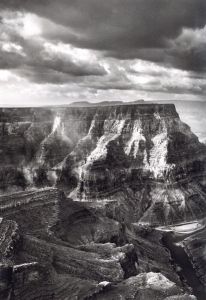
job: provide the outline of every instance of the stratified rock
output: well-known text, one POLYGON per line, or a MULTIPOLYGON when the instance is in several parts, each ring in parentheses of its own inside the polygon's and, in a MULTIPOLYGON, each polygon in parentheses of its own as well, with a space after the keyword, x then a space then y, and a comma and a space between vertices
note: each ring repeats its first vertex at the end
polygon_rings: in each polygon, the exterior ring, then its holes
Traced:
POLYGON ((38 297, 45 299, 77 299, 83 299, 99 292, 104 286, 100 283, 105 281, 118 282, 131 275, 135 275, 138 271, 136 267, 137 258, 133 246, 125 243, 122 247, 110 242, 115 237, 117 241, 121 233, 121 225, 116 221, 90 211, 80 204, 65 198, 63 194, 56 189, 46 188, 38 191, 20 192, 10 195, 5 195, 0 197, 2 219, 0 229, 1 239, 0 250, 1 256, 3 274, 9 262, 10 274, 6 282, 2 282, 2 288, 0 292, 4 295, 12 294, 13 299, 34 299, 38 297), (74 289, 75 284, 79 284, 79 290, 74 289), (9 221, 11 218, 17 222, 9 221))
POLYGON ((55 225, 59 219, 59 208, 61 200, 64 196, 63 193, 53 188, 47 188, 38 191, 20 192, 13 194, 8 195, 0 196, 0 213, 1 217, 11 220, 16 221, 19 226, 20 231, 24 233, 24 234, 34 232, 49 232, 50 228, 55 225))
MULTIPOLYGON (((191 131, 187 125, 181 122, 174 105, 156 104, 129 105, 53 108, 0 109, 0 214, 1 219, 0 228, 0 295, 2 300, 47 299, 55 300, 96 299, 180 300, 194 299, 187 284, 181 276, 164 240, 163 229, 183 223, 204 219, 206 211, 206 183, 205 179, 206 161, 206 148, 191 131)), ((197 252, 204 247, 204 237, 200 234, 184 241, 185 250, 193 264, 194 269, 204 285, 205 271, 203 264, 204 257, 197 252)))
POLYGON ((193 266, 196 273, 196 275, 201 282, 206 288, 206 229, 204 228, 203 230, 197 233, 192 234, 190 237, 184 239, 181 243, 181 245, 184 249, 187 254, 189 259, 193 266))
POLYGON ((112 209, 119 211, 121 218, 127 219, 132 212, 133 221, 149 224, 153 226, 162 225, 169 225, 185 221, 202 218, 206 210, 205 198, 205 168, 206 148, 191 131, 189 127, 181 121, 173 104, 132 104, 128 105, 55 108, 2 109, 0 113, 2 156, 0 177, 2 177, 2 190, 9 188, 17 189, 35 186, 40 187, 55 185, 64 189, 74 200, 101 201, 111 200, 112 209), (125 216, 121 214, 125 210, 125 216))

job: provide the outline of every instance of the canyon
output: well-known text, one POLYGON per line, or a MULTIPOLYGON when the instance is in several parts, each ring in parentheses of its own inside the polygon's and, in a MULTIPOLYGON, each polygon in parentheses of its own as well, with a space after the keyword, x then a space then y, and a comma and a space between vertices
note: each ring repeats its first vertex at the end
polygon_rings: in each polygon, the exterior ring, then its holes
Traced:
POLYGON ((174 104, 137 103, 109 105, 107 102, 104 106, 85 106, 26 108, 0 108, 0 299, 5 300, 43 299, 68 300, 78 299, 93 300, 99 299, 168 300, 203 300, 206 296, 206 242, 205 237, 206 225, 206 145, 200 142, 189 126, 181 121, 174 104))

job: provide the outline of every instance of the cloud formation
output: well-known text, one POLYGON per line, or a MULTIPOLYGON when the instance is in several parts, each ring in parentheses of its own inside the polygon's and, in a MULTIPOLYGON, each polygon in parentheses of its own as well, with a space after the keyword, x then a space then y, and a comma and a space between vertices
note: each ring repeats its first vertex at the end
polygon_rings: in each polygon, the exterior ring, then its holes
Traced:
POLYGON ((108 1, 94 0, 61 0, 57 1, 49 0, 1 0, 0 5, 0 86, 4 90, 5 98, 9 94, 8 87, 12 85, 13 89, 21 87, 23 92, 27 81, 27 93, 32 84, 53 101, 51 95, 55 90, 57 102, 65 98, 69 101, 86 99, 105 100, 104 97, 114 99, 121 97, 130 100, 143 97, 147 99, 159 98, 172 99, 197 99, 204 100, 206 92, 206 57, 205 53, 206 45, 206 0, 112 0, 108 1))

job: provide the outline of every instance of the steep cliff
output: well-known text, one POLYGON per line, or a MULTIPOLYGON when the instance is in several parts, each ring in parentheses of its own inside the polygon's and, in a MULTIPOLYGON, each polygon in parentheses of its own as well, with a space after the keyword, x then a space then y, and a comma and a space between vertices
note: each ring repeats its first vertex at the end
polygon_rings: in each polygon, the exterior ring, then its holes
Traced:
POLYGON ((81 107, 33 109, 2 109, 0 113, 1 129, 1 190, 34 187, 55 186, 63 188, 66 193, 71 193, 72 198, 84 201, 95 201, 101 199, 105 201, 119 199, 119 210, 127 210, 130 217, 130 209, 133 213, 133 221, 157 225, 172 224, 196 218, 202 218, 206 209, 205 198, 205 180, 204 182, 206 148, 191 131, 187 125, 181 122, 173 104, 140 104, 136 105, 127 105, 96 107, 81 107), (127 201, 127 209, 124 207, 127 201))
MULTIPOLYGON (((0 118, 0 217, 3 218, 0 225, 0 252, 1 256, 0 277, 1 285, 0 296, 12 299, 107 299, 155 299, 195 299, 184 277, 178 270, 178 265, 168 250, 172 251, 165 241, 165 233, 175 230, 182 224, 201 223, 203 229, 206 212, 206 183, 205 179, 206 163, 206 148, 180 119, 173 104, 131 104, 99 107, 35 108, 13 109, 0 109, 0 118), (8 280, 1 280, 1 274, 7 274, 8 280)), ((189 260, 195 261, 193 273, 205 283, 205 270, 200 266, 204 258, 204 242, 199 253, 192 239, 184 240, 184 248, 189 260)), ((191 234, 184 232, 183 238, 191 234)))

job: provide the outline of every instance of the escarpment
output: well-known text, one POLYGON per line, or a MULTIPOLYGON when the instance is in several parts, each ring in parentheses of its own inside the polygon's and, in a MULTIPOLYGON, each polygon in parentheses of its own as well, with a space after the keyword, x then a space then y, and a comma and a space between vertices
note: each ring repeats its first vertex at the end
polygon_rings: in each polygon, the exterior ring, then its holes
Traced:
MULTIPOLYGON (((175 260, 173 245, 177 242, 190 262, 192 271, 201 285, 205 285, 205 270, 202 264, 204 260, 205 244, 202 231, 205 225, 206 203, 206 148, 191 131, 189 127, 181 121, 174 105, 164 104, 131 104, 111 106, 5 109, 0 109, 0 215, 1 219, 0 228, 0 293, 1 299, 71 299, 148 299, 194 299, 193 292, 184 272, 178 272, 181 267, 175 260), (170 244, 170 234, 174 235, 170 244)), ((203 299, 201 294, 198 299, 203 299)))
POLYGON ((204 199, 205 195, 205 183, 204 179, 206 148, 191 131, 187 125, 181 122, 173 104, 140 104, 138 105, 128 105, 97 107, 82 107, 31 109, 2 109, 0 113, 1 129, 1 188, 3 193, 8 188, 15 190, 33 187, 56 186, 62 189, 73 198, 84 201, 113 200, 120 198, 120 207, 127 203, 127 210, 133 211, 133 222, 139 221, 155 225, 173 224, 181 222, 182 218, 189 221, 203 216, 206 208, 204 199))

